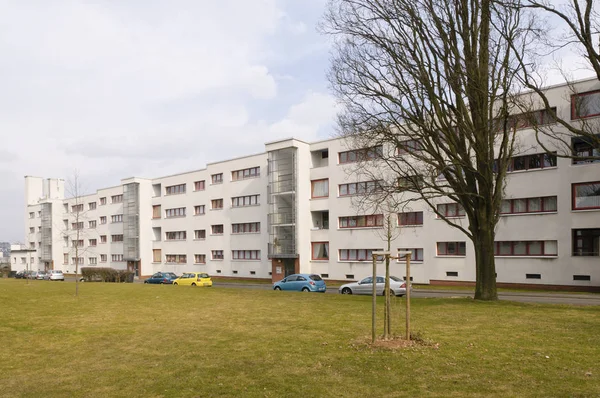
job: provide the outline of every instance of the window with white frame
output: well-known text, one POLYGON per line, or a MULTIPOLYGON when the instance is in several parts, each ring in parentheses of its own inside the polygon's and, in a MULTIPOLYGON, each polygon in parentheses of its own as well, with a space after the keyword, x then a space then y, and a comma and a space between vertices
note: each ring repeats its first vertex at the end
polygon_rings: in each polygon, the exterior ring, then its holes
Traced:
POLYGON ((114 204, 122 203, 123 199, 123 195, 121 194, 117 195, 115 195, 111 196, 111 203, 114 204))
POLYGON ((224 233, 224 229, 222 224, 217 224, 219 225, 211 225, 211 234, 214 235, 221 235, 224 233))
POLYGON ((251 168, 250 168, 239 170, 232 171, 232 181, 236 181, 246 179, 252 178, 256 178, 260 176, 260 167, 253 167, 251 168))
POLYGON ((321 179, 319 180, 312 180, 311 183, 311 198, 324 198, 329 196, 329 179, 321 179))
POLYGON ((198 205, 194 206, 194 215, 204 215, 205 213, 205 205, 198 205))
POLYGON ((224 258, 224 251, 222 250, 212 250, 211 252, 211 256, 212 260, 223 260, 224 258))
POLYGON ((495 256, 558 256, 558 248, 556 240, 549 240, 547 241, 498 241, 494 242, 495 247, 494 248, 495 256))
POLYGON ((221 198, 219 199, 215 199, 211 200, 211 209, 215 210, 216 209, 223 209, 223 199, 221 198))
POLYGON ((105 216, 100 216, 99 221, 100 219, 100 224, 106 224, 107 222, 107 217, 105 216))
POLYGON ((463 242, 437 242, 437 256, 466 256, 466 242, 462 241, 463 242))
POLYGON ((84 228, 84 222, 76 222, 71 224, 73 230, 80 230, 84 228))
POLYGON ((219 174, 215 174, 211 175, 211 184, 222 184, 223 182, 223 173, 217 173, 219 174))
POLYGON ((124 260, 124 255, 122 254, 115 254, 111 255, 112 262, 123 262, 124 260))
POLYGON ((111 235, 111 242, 114 243, 119 242, 123 242, 123 235, 121 234, 114 234, 116 235, 111 235))
POLYGON ((166 195, 185 194, 186 192, 186 184, 180 184, 176 185, 170 186, 165 187, 165 193, 166 195))
POLYGON ((194 191, 200 191, 205 190, 205 180, 201 180, 199 181, 195 181, 194 184, 194 191))
POLYGON ((123 222, 123 216, 122 214, 118 214, 116 215, 112 215, 111 218, 111 223, 119 223, 123 222))
POLYGON ((29 218, 32 219, 36 218, 35 217, 35 212, 30 212, 29 214, 29 218))
POLYGON ((88 210, 94 210, 98 207, 97 206, 96 202, 89 202, 88 205, 88 210))
POLYGON ((93 238, 95 239, 88 239, 88 245, 92 247, 97 246, 97 239, 93 238))
POLYGON ((206 239, 206 230, 204 229, 200 229, 202 230, 195 230, 194 233, 194 239, 197 240, 201 240, 206 239))
MULTIPOLYGON (((372 261, 373 256, 373 252, 382 251, 382 249, 339 249, 339 261, 372 261)), ((383 256, 378 256, 377 260, 379 261, 383 260, 383 256)))
POLYGON ((97 258, 95 257, 88 257, 88 263, 91 265, 96 265, 97 263, 97 258))
POLYGON ((261 195, 246 195, 248 196, 232 197, 232 207, 240 207, 255 206, 260 204, 259 197, 261 195))
POLYGON ((153 205, 152 208, 152 213, 153 211, 152 218, 155 219, 160 219, 161 217, 161 205, 153 205))
POLYGON ((83 265, 84 263, 84 258, 82 257, 72 257, 71 260, 72 261, 71 264, 76 265, 83 265))
POLYGON ((105 254, 101 254, 100 257, 100 261, 103 262, 107 262, 107 255, 105 254))
POLYGON ((261 259, 260 250, 232 250, 232 259, 235 260, 259 260, 261 259))
POLYGON ((81 240, 72 240, 72 246, 73 248, 78 247, 84 247, 84 240, 80 239, 81 240))
POLYGON ((166 263, 172 263, 183 264, 187 263, 187 256, 184 254, 166 254, 166 263))
MULTIPOLYGON (((68 253, 64 253, 63 256, 63 264, 68 264, 68 260, 69 262, 68 258, 69 254, 68 253)), ((24 261, 23 263, 25 263, 24 261)))
MULTIPOLYGON (((423 248, 399 248, 398 251, 401 252, 405 252, 410 251, 411 253, 410 260, 416 262, 422 262, 424 257, 423 256, 423 248)), ((406 258, 403 256, 396 261, 401 262, 406 262, 406 258)))
POLYGON ((153 249, 153 262, 156 263, 160 263, 162 260, 161 249, 153 249))
POLYGON ((168 231, 170 232, 166 232, 166 239, 167 241, 178 240, 186 240, 187 236, 187 235, 186 231, 168 231))
POLYGON ((97 221, 95 220, 93 220, 88 222, 88 227, 92 229, 97 227, 97 221))
POLYGON ((197 264, 205 264, 206 262, 206 255, 204 254, 195 254, 194 257, 194 263, 197 264))
POLYGON ((168 218, 185 217, 186 215, 186 208, 184 207, 179 207, 181 208, 176 208, 166 209, 165 212, 165 217, 168 218))
POLYGON ((254 222, 250 223, 236 223, 232 224, 232 234, 243 234, 256 233, 260 233, 260 222, 254 222))
POLYGON ((329 242, 311 242, 312 256, 311 255, 312 260, 328 260, 329 258, 329 242))
POLYGON ((82 212, 84 208, 84 205, 82 204, 78 204, 76 205, 72 205, 71 208, 72 209, 71 212, 74 213, 82 212))
POLYGON ((100 243, 107 243, 107 236, 105 235, 100 235, 100 243))
POLYGON ((107 204, 107 200, 106 197, 101 197, 100 200, 100 205, 105 205, 107 204))

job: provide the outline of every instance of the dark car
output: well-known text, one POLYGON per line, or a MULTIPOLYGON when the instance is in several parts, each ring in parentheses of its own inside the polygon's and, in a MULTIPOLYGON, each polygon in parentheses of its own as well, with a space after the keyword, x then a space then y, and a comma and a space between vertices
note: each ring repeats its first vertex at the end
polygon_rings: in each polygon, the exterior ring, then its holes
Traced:
POLYGON ((153 275, 149 278, 144 281, 144 283, 149 284, 172 284, 174 280, 178 278, 178 277, 175 273, 171 272, 158 272, 153 275))
POLYGON ((23 271, 18 271, 15 275, 14 277, 17 279, 24 279, 25 277, 25 272, 27 271, 21 270, 23 271))

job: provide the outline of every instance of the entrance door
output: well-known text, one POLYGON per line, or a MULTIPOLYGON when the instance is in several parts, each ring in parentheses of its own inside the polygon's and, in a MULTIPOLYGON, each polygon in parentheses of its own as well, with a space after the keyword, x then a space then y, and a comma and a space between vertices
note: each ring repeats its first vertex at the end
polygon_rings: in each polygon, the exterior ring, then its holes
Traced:
POLYGON ((285 258, 287 259, 283 259, 284 264, 284 268, 285 276, 286 277, 295 273, 295 259, 291 258, 285 258))
POLYGON ((128 271, 133 272, 134 272, 135 277, 139 277, 139 261, 128 261, 127 265, 128 269, 128 271))

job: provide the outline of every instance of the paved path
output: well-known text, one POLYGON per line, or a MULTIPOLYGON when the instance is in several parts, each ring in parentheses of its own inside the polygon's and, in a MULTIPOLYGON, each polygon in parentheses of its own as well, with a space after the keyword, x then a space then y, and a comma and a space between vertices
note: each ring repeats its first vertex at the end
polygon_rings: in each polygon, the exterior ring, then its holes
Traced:
MULTIPOLYGON (((499 299, 509 301, 554 304, 585 305, 595 305, 600 306, 600 294, 562 293, 534 292, 529 291, 525 292, 505 292, 499 293, 499 299)), ((473 297, 473 292, 462 290, 445 290, 429 289, 422 287, 413 289, 411 297, 417 298, 473 297)), ((247 289, 259 289, 263 290, 272 289, 272 285, 268 284, 238 283, 215 281, 213 286, 217 287, 247 289)), ((338 287, 327 288, 327 293, 338 293, 338 287)))

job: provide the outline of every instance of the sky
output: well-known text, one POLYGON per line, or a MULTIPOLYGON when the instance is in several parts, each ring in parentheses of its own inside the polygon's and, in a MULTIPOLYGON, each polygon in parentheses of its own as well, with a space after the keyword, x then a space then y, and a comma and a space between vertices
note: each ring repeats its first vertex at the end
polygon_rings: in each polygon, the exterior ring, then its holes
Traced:
MULTIPOLYGON (((316 25, 321 20, 327 0, 126 0, 0 0, 0 241, 18 242, 24 240, 24 175, 70 180, 77 169, 84 193, 93 193, 97 189, 120 184, 121 179, 133 176, 151 178, 204 168, 207 163, 262 152, 266 142, 290 137, 311 141, 335 137, 335 116, 340 109, 330 91, 326 77, 330 56, 330 39, 317 32, 316 25)), ((576 70, 573 76, 578 78, 590 76, 577 68, 585 67, 577 55, 561 54, 561 59, 576 70)), ((548 83, 561 81, 560 74, 551 72, 548 83)))
POLYGON ((326 80, 330 49, 328 38, 317 32, 316 25, 323 14, 326 0, 228 0, 212 1, 182 0, 74 1, 8 1, 2 0, 0 19, 0 183, 0 241, 22 241, 24 237, 24 175, 69 179, 77 169, 87 194, 103 187, 118 185, 121 179, 132 176, 150 178, 204 168, 207 163, 264 151, 265 142, 291 137, 312 141, 334 136, 334 119, 337 107, 326 80))

